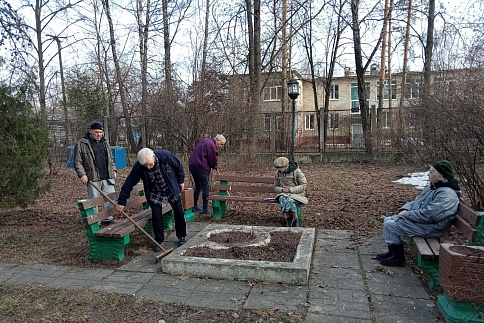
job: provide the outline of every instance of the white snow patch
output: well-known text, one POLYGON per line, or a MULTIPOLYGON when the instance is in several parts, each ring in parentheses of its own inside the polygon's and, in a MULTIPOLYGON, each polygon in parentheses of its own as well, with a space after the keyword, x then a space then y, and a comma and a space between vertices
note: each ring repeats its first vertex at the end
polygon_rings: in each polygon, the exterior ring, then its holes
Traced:
POLYGON ((428 176, 428 172, 417 172, 413 173, 409 173, 407 177, 403 177, 397 180, 396 180, 392 182, 398 183, 412 185, 416 187, 418 189, 424 189, 425 187, 429 185, 428 176))

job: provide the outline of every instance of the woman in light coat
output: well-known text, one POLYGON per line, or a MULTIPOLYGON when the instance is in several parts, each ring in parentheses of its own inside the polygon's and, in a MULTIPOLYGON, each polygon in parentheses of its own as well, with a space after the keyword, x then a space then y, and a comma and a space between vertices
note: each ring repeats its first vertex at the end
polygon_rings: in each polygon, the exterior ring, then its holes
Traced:
POLYGON ((297 163, 293 162, 290 163, 288 159, 284 157, 279 157, 274 162, 274 166, 276 169, 274 176, 274 191, 277 193, 276 198, 279 202, 282 210, 286 217, 286 222, 288 227, 296 227, 300 226, 297 212, 301 204, 307 204, 308 200, 305 194, 307 183, 305 175, 298 167, 297 163))
POLYGON ((454 169, 452 164, 446 160, 441 160, 430 166, 429 175, 429 181, 430 183, 414 201, 408 202, 400 208, 399 214, 384 218, 384 235, 385 241, 388 246, 388 252, 383 254, 378 254, 376 257, 383 266, 404 266, 405 262, 404 247, 400 237, 405 236, 415 236, 427 238, 436 238, 442 236, 445 232, 449 230, 458 211, 460 191, 458 182, 454 177, 454 169))

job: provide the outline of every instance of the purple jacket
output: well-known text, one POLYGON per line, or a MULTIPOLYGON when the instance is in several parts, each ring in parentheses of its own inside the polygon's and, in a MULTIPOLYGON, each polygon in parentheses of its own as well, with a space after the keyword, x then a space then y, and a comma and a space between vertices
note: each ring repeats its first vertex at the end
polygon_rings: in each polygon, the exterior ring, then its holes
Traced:
POLYGON ((204 138, 197 142, 191 155, 189 161, 189 165, 193 166, 201 170, 209 176, 211 168, 217 169, 218 165, 218 151, 216 147, 215 139, 211 138, 204 138))

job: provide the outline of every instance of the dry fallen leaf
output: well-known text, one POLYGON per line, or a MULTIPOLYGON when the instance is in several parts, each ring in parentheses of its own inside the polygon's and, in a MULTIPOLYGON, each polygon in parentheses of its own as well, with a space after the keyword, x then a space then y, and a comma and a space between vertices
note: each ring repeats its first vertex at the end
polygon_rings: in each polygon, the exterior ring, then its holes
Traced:
POLYGON ((235 319, 239 318, 239 314, 238 314, 234 312, 232 315, 233 318, 235 319))
POLYGON ((187 274, 184 275, 180 276, 179 279, 182 280, 186 280, 191 277, 187 274))

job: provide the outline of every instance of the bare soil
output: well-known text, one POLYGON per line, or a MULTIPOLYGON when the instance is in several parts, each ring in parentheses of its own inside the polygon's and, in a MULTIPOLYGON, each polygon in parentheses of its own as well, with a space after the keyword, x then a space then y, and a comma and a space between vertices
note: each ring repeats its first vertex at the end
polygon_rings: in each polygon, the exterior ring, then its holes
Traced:
MULTIPOLYGON (((88 261, 84 258, 89 252, 89 246, 76 201, 87 197, 86 187, 80 183, 73 169, 61 167, 56 175, 48 176, 52 189, 43 193, 33 205, 25 209, 0 210, 0 263, 27 264, 37 263, 95 268, 116 268, 151 250, 152 243, 143 235, 137 232, 131 234, 131 241, 125 249, 126 260, 120 261, 88 261)), ((310 203, 304 206, 302 226, 320 229, 345 229, 353 232, 352 242, 355 246, 368 237, 381 233, 383 216, 394 214, 402 204, 418 195, 419 191, 413 187, 391 182, 411 172, 425 170, 421 167, 391 163, 346 163, 338 164, 321 163, 300 166, 308 180, 307 195, 310 203)), ((0 321, 11 322, 162 322, 249 322, 302 322, 305 309, 287 314, 272 310, 246 311, 219 311, 208 309, 193 308, 171 304, 167 306, 160 303, 137 300, 130 296, 78 291, 51 290, 37 286, 9 286, 0 284, 0 321)), ((277 204, 229 203, 226 215, 222 220, 215 220, 206 215, 197 214, 196 221, 244 225, 282 226, 286 221, 277 204)), ((222 163, 219 172, 233 175, 272 176, 273 168, 269 165, 229 165, 222 163)), ((119 190, 130 169, 126 168, 119 171, 115 187, 119 190)), ((192 186, 188 175, 185 185, 192 186)))
POLYGON ((267 245, 259 246, 244 246, 240 244, 255 241, 254 235, 249 232, 242 232, 234 230, 235 231, 224 232, 213 235, 209 240, 222 243, 228 243, 234 245, 225 249, 214 249, 209 247, 203 246, 192 247, 186 250, 183 255, 186 256, 211 258, 247 260, 281 262, 293 262, 301 236, 301 232, 285 231, 274 231, 270 232, 270 241, 267 245))

